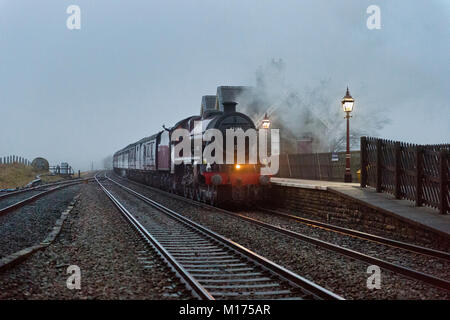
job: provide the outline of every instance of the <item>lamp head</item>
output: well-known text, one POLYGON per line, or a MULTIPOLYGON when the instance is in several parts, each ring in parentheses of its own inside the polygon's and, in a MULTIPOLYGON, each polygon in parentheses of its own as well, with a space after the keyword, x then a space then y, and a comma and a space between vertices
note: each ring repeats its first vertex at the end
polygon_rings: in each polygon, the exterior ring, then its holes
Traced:
POLYGON ((265 129, 269 129, 271 124, 271 123, 267 115, 267 114, 266 112, 264 119, 262 121, 262 128, 265 129))
POLYGON ((341 102, 342 103, 343 111, 346 112, 352 112, 354 104, 354 100, 350 94, 349 91, 348 86, 347 89, 346 94, 343 98, 341 102))

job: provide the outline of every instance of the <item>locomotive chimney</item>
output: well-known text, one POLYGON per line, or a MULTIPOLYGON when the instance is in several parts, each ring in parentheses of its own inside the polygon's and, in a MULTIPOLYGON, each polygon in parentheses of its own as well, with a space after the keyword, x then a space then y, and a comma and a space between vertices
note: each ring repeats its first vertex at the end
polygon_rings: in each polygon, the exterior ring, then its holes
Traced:
POLYGON ((236 112, 236 107, 237 103, 236 102, 228 101, 227 102, 223 102, 224 111, 224 115, 225 114, 236 112))

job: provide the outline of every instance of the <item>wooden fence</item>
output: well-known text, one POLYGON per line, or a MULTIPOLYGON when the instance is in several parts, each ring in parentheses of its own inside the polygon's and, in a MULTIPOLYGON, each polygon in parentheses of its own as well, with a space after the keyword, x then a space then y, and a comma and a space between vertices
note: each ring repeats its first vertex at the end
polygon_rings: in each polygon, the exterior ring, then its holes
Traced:
POLYGON ((392 194, 398 199, 407 199, 415 202, 416 206, 424 205, 438 209, 441 214, 448 214, 450 206, 449 184, 450 160, 450 144, 432 145, 419 145, 368 137, 361 137, 361 187, 371 186, 375 188, 377 192, 384 192, 392 194))
MULTIPOLYGON (((281 154, 279 160, 280 158, 278 177, 316 180, 339 181, 344 181, 345 167, 345 152, 340 152, 335 154, 329 153, 294 154, 281 154)), ((351 151, 351 170, 354 181, 357 181, 357 170, 359 170, 360 162, 360 151, 351 151)))
POLYGON ((12 155, 10 156, 0 157, 0 164, 11 164, 16 163, 28 165, 31 165, 31 162, 27 159, 26 158, 14 155, 12 155))

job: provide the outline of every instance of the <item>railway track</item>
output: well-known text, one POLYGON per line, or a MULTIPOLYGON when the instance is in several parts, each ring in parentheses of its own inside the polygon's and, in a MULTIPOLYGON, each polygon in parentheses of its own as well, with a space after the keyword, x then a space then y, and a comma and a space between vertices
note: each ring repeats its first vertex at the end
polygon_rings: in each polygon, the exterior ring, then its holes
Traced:
POLYGON ((0 216, 1 216, 17 209, 35 201, 40 198, 51 193, 73 185, 79 184, 84 182, 88 180, 82 179, 77 179, 74 181, 68 181, 51 184, 44 185, 26 189, 16 191, 0 196, 0 216), (23 198, 23 196, 29 192, 31 196, 23 198), (14 197, 18 197, 18 201, 14 201, 14 197), (43 191, 39 191, 43 189, 43 191))
POLYGON ((335 299, 342 299, 341 297, 294 273, 255 253, 188 219, 176 212, 115 181, 106 177, 104 184, 96 177, 97 183, 120 211, 131 225, 163 258, 177 275, 193 293, 197 298, 210 300, 219 299, 335 299), (112 192, 112 188, 119 188, 148 206, 149 210, 146 214, 150 220, 140 221, 133 214, 112 192))
MULTIPOLYGON (((420 281, 436 287, 450 291, 450 282, 446 280, 409 268, 395 264, 389 262, 378 258, 325 241, 277 226, 254 218, 248 217, 242 214, 211 206, 207 204, 189 199, 155 188, 138 183, 133 181, 127 180, 131 183, 150 189, 176 199, 237 218, 259 226, 272 231, 315 245, 340 254, 366 263, 373 264, 411 279, 420 281)), ((379 237, 374 235, 366 234, 365 239, 370 241, 388 244, 391 246, 401 249, 411 251, 433 257, 447 260, 448 253, 410 244, 395 241, 387 238, 379 237)), ((347 229, 348 234, 352 231, 362 237, 364 236, 362 232, 360 235, 357 230, 347 229)), ((337 228, 333 231, 338 232, 344 231, 337 228)))
POLYGON ((93 180, 93 178, 89 178, 85 179, 79 178, 81 179, 75 179, 67 180, 51 183, 40 185, 33 187, 25 188, 14 191, 9 192, 2 194, 0 194, 0 201, 4 199, 24 193, 54 186, 63 185, 68 183, 79 182, 83 182, 91 180, 93 180))
POLYGON ((283 218, 314 227, 319 228, 362 239, 387 245, 395 248, 407 250, 407 251, 445 260, 450 261, 450 253, 412 244, 383 237, 377 235, 371 234, 348 228, 346 228, 314 220, 301 217, 282 211, 258 207, 258 210, 282 217, 283 218))

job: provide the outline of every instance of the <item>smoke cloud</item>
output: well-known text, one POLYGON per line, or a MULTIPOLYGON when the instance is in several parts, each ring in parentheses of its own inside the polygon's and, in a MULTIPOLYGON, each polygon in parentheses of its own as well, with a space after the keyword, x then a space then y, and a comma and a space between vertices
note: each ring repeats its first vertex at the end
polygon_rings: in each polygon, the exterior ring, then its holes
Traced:
MULTIPOLYGON (((256 85, 252 90, 245 91, 239 98, 241 111, 250 115, 256 122, 267 113, 272 122, 274 127, 281 129, 282 137, 287 140, 284 151, 296 152, 296 139, 312 139, 314 146, 314 152, 336 152, 345 150, 346 124, 340 102, 333 99, 330 95, 333 79, 325 79, 313 84, 293 84, 288 82, 285 75, 287 67, 286 63, 281 59, 273 59, 265 65, 260 67, 255 73, 256 85)), ((389 121, 385 112, 381 109, 367 107, 360 111, 351 121, 351 148, 355 149, 359 147, 359 138, 365 135, 372 136, 377 135, 389 121)), ((356 102, 355 109, 359 107, 356 102)))

